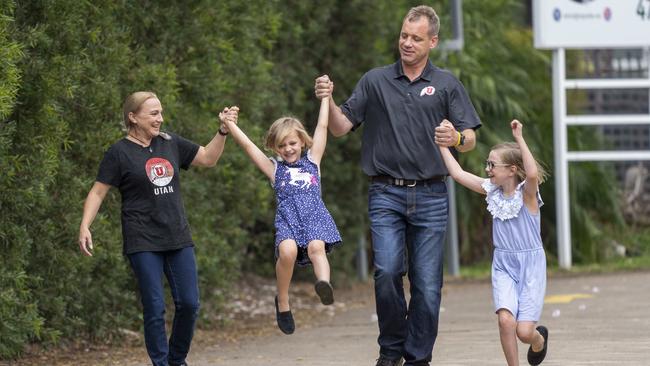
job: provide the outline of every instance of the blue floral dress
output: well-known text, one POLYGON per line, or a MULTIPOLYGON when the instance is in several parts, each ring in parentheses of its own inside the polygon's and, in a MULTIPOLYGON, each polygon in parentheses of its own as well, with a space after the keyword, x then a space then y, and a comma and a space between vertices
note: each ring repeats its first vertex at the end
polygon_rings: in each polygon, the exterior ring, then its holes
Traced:
POLYGON ((294 163, 287 163, 279 159, 272 158, 276 168, 274 186, 277 202, 277 210, 275 220, 276 235, 275 240, 275 255, 278 259, 278 246, 283 240, 292 239, 296 241, 298 248, 298 254, 296 262, 300 265, 311 265, 307 250, 308 244, 313 240, 321 240, 325 242, 326 252, 330 252, 333 246, 341 243, 341 237, 334 221, 323 201, 321 195, 319 167, 311 159, 310 150, 294 163))

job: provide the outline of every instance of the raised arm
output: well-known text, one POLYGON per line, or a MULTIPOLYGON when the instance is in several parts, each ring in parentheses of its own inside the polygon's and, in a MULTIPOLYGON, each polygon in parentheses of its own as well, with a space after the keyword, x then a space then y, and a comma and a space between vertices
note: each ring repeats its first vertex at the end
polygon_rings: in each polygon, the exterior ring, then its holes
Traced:
POLYGON ((311 155, 314 162, 319 166, 326 147, 328 130, 329 116, 329 102, 331 95, 327 96, 323 96, 321 99, 320 107, 317 125, 315 131, 314 130, 313 144, 311 148, 311 155))
POLYGON ((92 235, 89 228, 94 220, 105 197, 111 186, 107 184, 96 181, 88 194, 84 204, 83 214, 80 226, 78 243, 81 251, 84 255, 91 256, 93 248, 92 235))
POLYGON ((487 194, 481 185, 483 183, 484 179, 471 173, 464 171, 457 161, 455 159, 447 147, 439 146, 440 152, 447 169, 454 180, 460 184, 478 193, 487 194))
MULTIPOLYGON (((194 159, 191 164, 195 166, 210 167, 215 166, 223 152, 225 145, 226 137, 229 132, 223 130, 223 126, 222 125, 211 141, 205 146, 200 146, 198 151, 194 159)), ((228 108, 225 108, 223 113, 226 112, 235 115, 235 119, 238 112, 238 107, 232 107, 228 108)))
POLYGON ((328 96, 329 101, 328 103, 329 109, 329 122, 328 127, 333 136, 338 137, 345 135, 352 129, 353 125, 351 121, 345 116, 338 105, 337 106, 332 97, 334 85, 326 74, 315 79, 315 93, 318 98, 323 99, 328 96))
POLYGON ((516 119, 511 121, 511 127, 513 136, 521 151, 523 164, 524 169, 526 173, 526 181, 523 192, 524 196, 524 202, 531 212, 536 212, 538 208, 537 195, 538 186, 539 182, 537 162, 535 160, 523 137, 523 125, 516 119))
POLYGON ((233 138, 238 145, 243 148, 245 152, 257 167, 274 183, 274 179, 275 167, 273 163, 258 146, 254 144, 242 130, 237 126, 237 115, 229 114, 222 112, 220 118, 224 124, 225 124, 233 138))

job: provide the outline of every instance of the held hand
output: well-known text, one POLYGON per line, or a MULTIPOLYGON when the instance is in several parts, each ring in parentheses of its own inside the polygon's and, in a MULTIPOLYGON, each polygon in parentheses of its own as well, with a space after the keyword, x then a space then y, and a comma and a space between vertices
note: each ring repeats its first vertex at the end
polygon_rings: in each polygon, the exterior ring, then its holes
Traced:
POLYGON ((334 87, 334 83, 330 80, 328 75, 324 75, 315 79, 315 94, 318 99, 323 99, 331 96, 333 92, 334 87))
POLYGON ((238 120, 238 115, 239 109, 237 106, 234 106, 230 107, 226 117, 226 119, 230 122, 237 124, 238 120))
POLYGON ((80 228, 79 241, 79 243, 80 249, 83 254, 87 256, 92 256, 93 245, 92 242, 92 236, 88 228, 80 228))
POLYGON ((435 129, 435 141, 439 146, 448 147, 452 147, 457 145, 458 139, 458 133, 452 123, 445 118, 435 129))
POLYGON ((219 118, 221 122, 221 126, 220 128, 226 132, 229 132, 228 124, 231 123, 237 124, 238 120, 238 115, 239 109, 236 105, 231 107, 226 107, 223 111, 219 113, 219 118))
POLYGON ((513 119, 510 124, 511 126, 513 137, 516 139, 523 137, 523 125, 518 120, 514 119, 513 119))
POLYGON ((455 130, 455 128, 452 123, 448 120, 447 119, 443 119, 443 120, 440 124, 440 125, 448 128, 451 129, 455 130))
POLYGON ((228 113, 229 109, 230 108, 226 107, 219 113, 219 119, 223 125, 226 121, 226 117, 228 113))

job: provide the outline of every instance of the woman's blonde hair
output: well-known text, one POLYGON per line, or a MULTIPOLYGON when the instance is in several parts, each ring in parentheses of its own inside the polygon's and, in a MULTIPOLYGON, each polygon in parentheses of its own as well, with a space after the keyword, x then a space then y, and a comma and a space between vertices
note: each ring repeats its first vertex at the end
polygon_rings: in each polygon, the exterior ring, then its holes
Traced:
MULTIPOLYGON (((521 150, 517 143, 511 142, 497 144, 491 148, 498 153, 502 163, 517 166, 517 177, 519 183, 526 179, 526 172, 524 168, 521 150)), ((542 164, 537 160, 535 160, 538 172, 538 181, 540 185, 548 178, 548 174, 542 164)))
POLYGON ((313 143, 312 139, 309 135, 300 121, 293 117, 284 116, 278 119, 272 123, 266 135, 265 146, 275 152, 283 140, 290 134, 295 131, 299 138, 304 144, 306 149, 310 148, 313 143))
POLYGON ((123 120, 125 129, 127 133, 130 131, 133 126, 133 122, 129 118, 129 113, 137 113, 144 102, 149 99, 154 98, 159 99, 155 93, 148 91, 139 91, 131 94, 126 98, 123 104, 123 120))

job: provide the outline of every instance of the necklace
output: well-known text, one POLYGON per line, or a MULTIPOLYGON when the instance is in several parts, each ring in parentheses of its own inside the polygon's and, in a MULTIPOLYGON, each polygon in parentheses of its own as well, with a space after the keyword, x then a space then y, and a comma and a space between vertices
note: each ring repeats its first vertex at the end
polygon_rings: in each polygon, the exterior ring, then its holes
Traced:
POLYGON ((148 147, 149 152, 151 153, 153 151, 151 145, 151 141, 148 146, 146 146, 144 145, 148 145, 145 142, 131 134, 128 134, 129 137, 131 137, 136 140, 143 144, 143 147, 147 148, 148 147))

